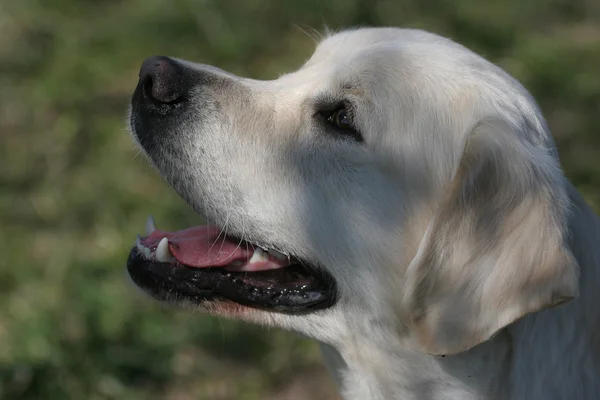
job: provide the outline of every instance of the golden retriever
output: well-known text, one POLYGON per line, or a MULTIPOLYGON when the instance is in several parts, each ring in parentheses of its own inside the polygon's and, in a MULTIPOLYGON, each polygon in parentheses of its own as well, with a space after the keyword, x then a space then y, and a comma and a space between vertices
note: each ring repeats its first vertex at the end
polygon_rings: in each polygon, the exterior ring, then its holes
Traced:
POLYGON ((135 140, 163 177, 210 224, 175 232, 160 231, 149 218, 145 237, 139 237, 129 256, 128 271, 134 282, 156 298, 215 314, 296 331, 320 341, 346 400, 417 399, 600 400, 600 227, 597 218, 561 172, 556 148, 543 116, 529 93, 506 72, 455 42, 424 31, 392 28, 361 28, 328 35, 301 69, 267 82, 236 76, 211 66, 165 57, 151 57, 144 62, 130 108, 129 127, 135 140))

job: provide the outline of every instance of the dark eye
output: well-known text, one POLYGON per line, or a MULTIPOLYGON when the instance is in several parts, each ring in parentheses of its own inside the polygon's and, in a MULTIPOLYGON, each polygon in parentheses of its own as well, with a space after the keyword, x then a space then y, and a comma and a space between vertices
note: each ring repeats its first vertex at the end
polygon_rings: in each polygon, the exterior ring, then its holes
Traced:
POLYGON ((344 108, 333 112, 327 119, 331 123, 337 127, 337 128, 345 130, 349 130, 353 129, 352 120, 347 110, 344 108))
POLYGON ((337 132, 346 136, 349 136, 353 139, 359 142, 363 142, 363 138, 361 134, 356 130, 354 123, 353 117, 350 111, 344 106, 332 110, 320 113, 326 120, 328 124, 332 126, 337 132))

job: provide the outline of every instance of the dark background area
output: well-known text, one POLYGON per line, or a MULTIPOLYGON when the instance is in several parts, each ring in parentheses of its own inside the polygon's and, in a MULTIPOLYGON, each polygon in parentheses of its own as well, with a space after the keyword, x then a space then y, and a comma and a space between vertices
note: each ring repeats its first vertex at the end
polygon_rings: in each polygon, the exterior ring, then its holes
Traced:
POLYGON ((216 65, 231 72, 255 78, 269 79, 299 66, 313 52, 315 31, 362 25, 418 27, 449 36, 494 61, 520 80, 538 99, 556 139, 565 171, 596 210, 600 200, 600 4, 597 0, 564 0, 530 1, 336 0, 272 1, 250 0, 0 0, 0 399, 295 399, 335 398, 335 390, 321 363, 316 345, 293 334, 166 308, 140 295, 127 280, 124 268, 128 251, 150 212, 155 215, 159 228, 174 230, 202 222, 137 153, 125 129, 126 108, 142 62, 148 55, 168 55, 216 65))

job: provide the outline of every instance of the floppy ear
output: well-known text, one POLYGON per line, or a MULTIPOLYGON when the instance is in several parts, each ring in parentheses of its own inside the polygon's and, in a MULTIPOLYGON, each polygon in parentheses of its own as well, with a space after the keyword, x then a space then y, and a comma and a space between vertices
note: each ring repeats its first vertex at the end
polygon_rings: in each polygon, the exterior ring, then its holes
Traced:
POLYGON ((566 183, 555 156, 548 149, 527 141, 519 132, 511 131, 507 123, 490 121, 478 124, 468 138, 460 164, 446 196, 429 225, 415 258, 408 268, 406 302, 419 341, 427 352, 438 355, 461 352, 489 339, 494 333, 523 316, 572 299, 578 295, 578 266, 566 244, 569 199, 566 190, 566 183))

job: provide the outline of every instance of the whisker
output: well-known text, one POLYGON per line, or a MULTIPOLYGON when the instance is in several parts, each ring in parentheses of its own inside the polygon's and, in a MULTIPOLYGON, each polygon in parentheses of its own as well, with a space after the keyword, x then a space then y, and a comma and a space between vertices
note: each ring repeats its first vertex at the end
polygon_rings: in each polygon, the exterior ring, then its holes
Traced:
POLYGON ((320 42, 322 40, 323 36, 319 31, 312 27, 304 24, 304 28, 301 26, 297 24, 293 24, 293 26, 304 34, 316 43, 320 42), (311 33, 307 31, 307 29, 312 30, 312 35, 311 33))

